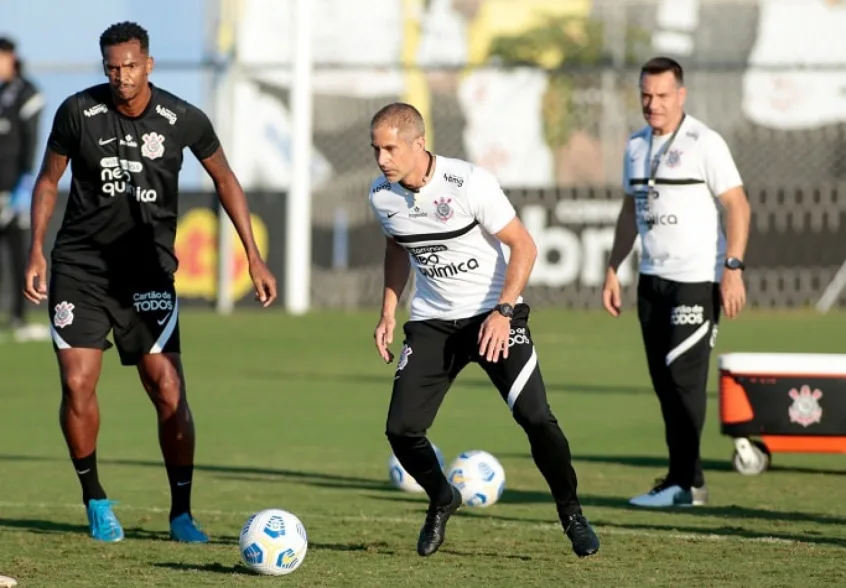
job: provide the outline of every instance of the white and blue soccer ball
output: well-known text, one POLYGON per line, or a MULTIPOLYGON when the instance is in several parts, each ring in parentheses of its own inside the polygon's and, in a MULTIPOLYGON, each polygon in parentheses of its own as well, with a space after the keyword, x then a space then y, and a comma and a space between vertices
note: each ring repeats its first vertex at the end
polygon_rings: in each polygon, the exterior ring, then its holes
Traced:
POLYGON ((308 544, 307 534, 304 526, 297 516, 287 511, 279 509, 266 509, 251 515, 241 530, 239 544, 241 559, 247 567, 258 574, 270 576, 280 576, 290 574, 300 567, 306 555, 308 544))
POLYGON ((447 472, 447 477, 450 483, 460 491, 465 507, 487 507, 493 505, 500 499, 505 488, 506 478, 504 469, 500 463, 494 456, 487 452, 479 450, 470 450, 462 453, 451 463, 447 472))
MULTIPOLYGON (((395 487, 401 490, 414 493, 421 493, 425 491, 417 482, 403 467, 392 452, 388 464, 389 475, 392 483, 395 487)), ((433 444, 432 445, 442 471, 445 466, 445 460, 442 452, 438 447, 433 444)))

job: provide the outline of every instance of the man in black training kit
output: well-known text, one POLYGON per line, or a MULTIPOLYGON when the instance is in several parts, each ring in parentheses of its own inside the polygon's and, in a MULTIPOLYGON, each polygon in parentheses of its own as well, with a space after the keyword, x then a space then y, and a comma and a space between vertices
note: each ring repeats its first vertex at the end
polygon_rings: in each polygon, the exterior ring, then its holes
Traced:
POLYGON ((487 374, 527 436, 535 462, 551 490, 562 526, 578 557, 595 554, 600 542, 582 513, 576 492, 577 480, 572 464, 569 444, 550 409, 528 323, 530 310, 521 297, 537 255, 537 247, 492 173, 465 161, 433 155, 426 149, 424 120, 411 104, 390 104, 376 113, 371 121, 371 144, 382 175, 370 187, 370 202, 386 236, 382 314, 373 336, 383 361, 393 361, 388 345, 392 342, 397 304, 413 266, 419 271, 409 321, 404 326, 404 343, 397 366, 385 431, 395 456, 410 475, 424 488, 431 502, 416 547, 422 557, 435 553, 444 541, 446 522, 462 503, 461 493, 447 481, 426 435, 452 382, 468 363, 477 362, 487 374), (500 243, 510 247, 510 260, 506 263, 500 243))
POLYGON ((181 362, 177 296, 173 285, 177 262, 174 250, 178 203, 178 178, 186 146, 191 149, 212 179, 223 207, 232 220, 248 256, 250 272, 258 298, 266 308, 276 297, 276 283, 260 256, 252 234, 246 197, 229 166, 210 120, 200 109, 148 82, 153 67, 147 31, 135 23, 124 22, 108 27, 99 40, 107 84, 90 87, 65 99, 57 111, 33 194, 31 251, 27 273, 27 298, 37 303, 48 298, 52 337, 59 363, 62 388, 60 422, 80 484, 93 540, 120 541, 125 534, 98 479, 95 450, 100 418, 95 392, 110 329, 122 364, 136 366, 141 381, 157 411, 159 440, 171 488, 170 535, 179 542, 208 542, 190 513, 195 437, 181 362), (43 243, 57 197, 58 183, 71 160, 72 182, 65 214, 52 251, 52 266, 48 289, 43 243))

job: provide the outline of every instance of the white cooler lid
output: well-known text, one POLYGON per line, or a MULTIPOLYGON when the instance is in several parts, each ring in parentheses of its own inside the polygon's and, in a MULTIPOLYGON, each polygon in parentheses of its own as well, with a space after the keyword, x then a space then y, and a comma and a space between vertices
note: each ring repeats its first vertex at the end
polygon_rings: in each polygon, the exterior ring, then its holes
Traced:
POLYGON ((728 353, 719 355, 718 362, 719 369, 734 373, 769 374, 775 375, 782 374, 835 375, 842 375, 846 378, 846 354, 775 353, 728 353))

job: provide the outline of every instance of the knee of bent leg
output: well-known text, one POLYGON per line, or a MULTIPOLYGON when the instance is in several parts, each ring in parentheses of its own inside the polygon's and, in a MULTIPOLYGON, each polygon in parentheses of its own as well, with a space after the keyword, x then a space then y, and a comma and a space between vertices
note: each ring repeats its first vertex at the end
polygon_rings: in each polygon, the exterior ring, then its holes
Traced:
POLYGON ((67 401, 74 405, 83 405, 89 402, 93 399, 95 392, 97 379, 96 374, 80 369, 71 369, 66 372, 63 377, 62 382, 63 395, 67 401))
POLYGON ((165 416, 171 415, 177 412, 182 402, 182 383, 178 374, 174 371, 168 371, 163 373, 151 382, 150 390, 149 390, 151 398, 159 412, 165 416))
POLYGON ((514 407, 513 412, 513 417, 518 424, 526 430, 536 430, 551 426, 555 426, 557 423, 548 404, 533 406, 522 405, 518 402, 514 407))
POLYGON ((425 433, 425 428, 419 424, 414 422, 414 420, 404 416, 392 414, 388 416, 386 427, 386 435, 389 440, 394 439, 399 439, 419 437, 425 433))

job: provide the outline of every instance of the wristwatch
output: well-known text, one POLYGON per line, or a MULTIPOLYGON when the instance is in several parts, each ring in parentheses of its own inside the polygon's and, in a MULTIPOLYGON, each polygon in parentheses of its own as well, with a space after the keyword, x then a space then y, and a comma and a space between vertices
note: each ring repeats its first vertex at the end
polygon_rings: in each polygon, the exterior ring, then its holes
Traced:
POLYGON ((728 257, 725 262, 725 267, 732 270, 745 270, 745 265, 743 261, 737 258, 733 257, 728 257))
POLYGON ((505 303, 500 303, 493 308, 497 311, 502 315, 508 318, 512 318, 514 313, 514 308, 511 304, 505 303))

